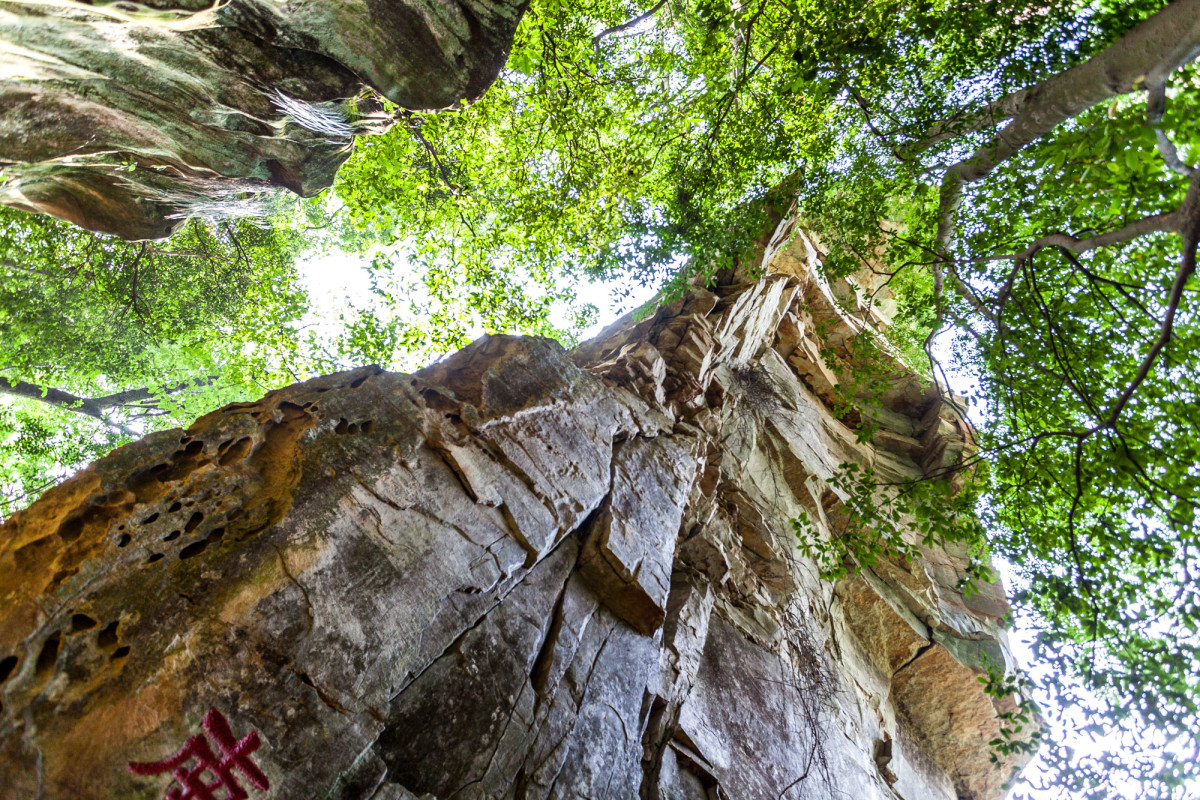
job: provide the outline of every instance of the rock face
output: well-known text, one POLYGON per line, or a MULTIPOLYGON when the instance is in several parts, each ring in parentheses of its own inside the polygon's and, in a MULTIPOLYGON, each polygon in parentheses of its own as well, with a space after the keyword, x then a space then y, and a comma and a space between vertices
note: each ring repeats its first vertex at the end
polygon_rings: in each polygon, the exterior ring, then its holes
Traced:
POLYGON ((827 407, 835 374, 818 349, 849 359, 865 318, 838 311, 837 291, 814 275, 815 247, 786 220, 765 255, 767 277, 708 290, 700 288, 641 322, 626 320, 572 353, 539 338, 489 337, 412 376, 364 369, 310 381, 207 415, 186 431, 157 433, 110 455, 53 490, 0 529, 0 797, 14 798, 162 798, 172 785, 171 774, 134 775, 125 765, 169 760, 215 708, 239 740, 258 732, 251 759, 270 784, 264 792, 234 771, 252 798, 728 798, 983 799, 1000 797, 1013 762, 989 763, 1000 710, 978 682, 986 658, 1011 667, 1001 620, 1007 606, 998 585, 966 598, 955 587, 967 564, 966 552, 929 551, 919 563, 886 561, 838 583, 824 582, 798 550, 788 521, 804 509, 820 526, 835 525, 842 500, 828 482, 840 463, 872 464, 883 478, 902 479, 953 462, 965 441, 935 389, 909 372, 898 373, 883 393, 876 444, 864 445, 827 407))
POLYGON ((337 169, 349 155, 354 136, 383 126, 378 103, 363 96, 369 88, 405 108, 428 111, 478 97, 490 85, 503 65, 526 0, 149 0, 144 3, 84 3, 67 0, 0 1, 0 203, 56 216, 91 229, 132 239, 161 238, 190 213, 204 213, 245 195, 283 187, 307 197, 331 185, 337 169))

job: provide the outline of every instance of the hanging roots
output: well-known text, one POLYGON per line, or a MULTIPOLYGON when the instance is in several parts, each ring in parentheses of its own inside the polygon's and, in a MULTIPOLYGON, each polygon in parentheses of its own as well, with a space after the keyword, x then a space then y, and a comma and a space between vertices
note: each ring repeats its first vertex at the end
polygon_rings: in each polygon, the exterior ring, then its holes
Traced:
POLYGON ((269 226, 266 220, 279 214, 283 209, 284 190, 273 187, 263 181, 251 180, 231 181, 189 177, 181 179, 162 180, 160 176, 143 174, 122 178, 123 182, 134 188, 137 194, 149 200, 169 207, 171 211, 163 216, 167 219, 176 220, 196 217, 215 222, 237 219, 262 220, 262 226, 269 226))
POLYGON ((348 142, 355 136, 355 130, 347 118, 345 111, 336 103, 313 104, 290 96, 277 89, 267 93, 272 103, 278 111, 297 125, 310 131, 320 134, 332 142, 348 142))

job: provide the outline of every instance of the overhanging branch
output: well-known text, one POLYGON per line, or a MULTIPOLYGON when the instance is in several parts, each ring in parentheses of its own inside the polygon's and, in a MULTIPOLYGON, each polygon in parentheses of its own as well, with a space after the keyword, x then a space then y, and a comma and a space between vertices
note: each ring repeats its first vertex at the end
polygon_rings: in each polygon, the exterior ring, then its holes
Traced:
MULTIPOLYGON (((1194 58, 1200 50, 1200 0, 1178 0, 1135 27, 1107 48, 1083 62, 1024 90, 1019 109, 1004 128, 967 158, 951 166, 945 171, 940 192, 937 245, 944 257, 953 236, 956 216, 965 186, 981 180, 1022 149, 1051 131, 1061 123, 1104 101, 1132 91, 1140 85, 1152 86, 1162 82, 1174 71, 1194 58)), ((935 283, 942 283, 935 271, 935 283)))
POLYGON ((216 381, 216 375, 199 380, 181 382, 173 386, 159 389, 143 387, 94 398, 85 398, 63 390, 9 378, 0 378, 0 393, 31 399, 56 407, 91 417, 107 424, 114 424, 107 417, 104 412, 114 408, 151 399, 162 394, 175 394, 188 388, 209 386, 216 381))
POLYGON ((622 24, 605 29, 596 34, 593 39, 593 47, 598 48, 602 40, 607 37, 621 33, 634 28, 656 15, 659 11, 667 5, 668 0, 662 0, 642 14, 622 24))
POLYGON ((1135 27, 1107 48, 1082 63, 1056 74, 1037 84, 1014 91, 973 112, 936 123, 920 140, 901 149, 908 158, 918 155, 945 141, 967 133, 980 131, 1006 120, 1014 120, 987 147, 1007 144, 1004 138, 1034 140, 1061 122, 1107 99, 1134 91, 1139 84, 1149 87, 1165 82, 1167 76, 1196 57, 1200 41, 1200 4, 1194 0, 1178 0, 1135 27), (1037 129, 1048 124, 1044 131, 1028 137, 1037 129))
POLYGON ((928 130, 923 138, 900 149, 900 154, 909 159, 918 156, 943 142, 965 134, 980 131, 1011 118, 1020 112, 1029 93, 1030 89, 1022 88, 990 103, 978 110, 937 123, 928 130))
POLYGON ((95 405, 94 401, 53 387, 44 387, 24 381, 4 377, 0 382, 0 392, 11 395, 39 401, 53 406, 89 416, 107 423, 100 406, 95 405))

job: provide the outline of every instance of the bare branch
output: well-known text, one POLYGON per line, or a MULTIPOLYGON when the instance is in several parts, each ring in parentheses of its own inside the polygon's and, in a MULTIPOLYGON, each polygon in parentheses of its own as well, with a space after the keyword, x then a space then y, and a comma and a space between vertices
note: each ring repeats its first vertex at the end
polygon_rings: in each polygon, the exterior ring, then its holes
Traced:
POLYGON ((998 313, 1004 308, 1010 296, 1017 276, 1023 264, 1043 249, 1053 247, 1075 256, 1090 251, 1126 242, 1154 232, 1181 232, 1181 208, 1172 212, 1147 216, 1114 230, 1090 237, 1082 238, 1063 233, 1053 233, 1036 240, 1020 252, 986 257, 982 260, 1014 260, 1014 264, 994 301, 998 313))
POLYGON ((593 39, 593 46, 598 49, 602 40, 609 36, 621 33, 634 28, 657 14, 661 9, 667 5, 668 0, 661 0, 656 5, 644 13, 622 24, 605 29, 598 33, 593 39))
POLYGON ((1090 237, 1080 238, 1064 233, 1054 233, 1037 239, 1021 252, 997 257, 999 259, 1010 259, 1023 260, 1031 257, 1043 248, 1052 247, 1068 251, 1075 255, 1129 241, 1154 232, 1179 232, 1179 214, 1178 210, 1173 212, 1156 214, 1139 219, 1120 228, 1090 237))
POLYGON ((1173 143, 1161 126, 1166 104, 1165 80, 1147 85, 1147 98, 1146 125, 1154 130, 1158 149, 1168 167, 1181 176, 1190 178, 1195 170, 1181 160, 1173 143))
POLYGON ((24 381, 4 377, 0 382, 0 392, 11 395, 35 400, 96 418, 102 421, 106 421, 99 407, 93 404, 90 400, 59 389, 41 386, 24 381))
POLYGON ((891 153, 893 157, 902 162, 907 162, 912 159, 904 155, 892 147, 885 136, 877 127, 873 121, 869 106, 847 80, 845 87, 848 93, 862 112, 866 125, 876 140, 891 153))
POLYGON ((1169 294, 1166 311, 1162 320, 1158 337, 1145 356, 1136 375, 1113 406, 1108 416, 1092 431, 1114 427, 1121 413, 1141 384, 1149 374, 1159 354, 1172 337, 1174 319, 1188 281, 1196 271, 1196 252, 1200 239, 1200 173, 1196 173, 1193 177, 1187 194, 1178 212, 1180 222, 1178 231, 1183 236, 1183 248, 1181 260, 1169 294))
POLYGON ((31 399, 88 416, 109 424, 114 424, 105 416, 104 411, 120 406, 151 399, 160 394, 173 394, 192 387, 201 387, 213 384, 218 376, 210 376, 196 381, 184 381, 173 386, 160 389, 143 387, 94 398, 85 398, 66 391, 11 378, 0 378, 0 393, 31 399))

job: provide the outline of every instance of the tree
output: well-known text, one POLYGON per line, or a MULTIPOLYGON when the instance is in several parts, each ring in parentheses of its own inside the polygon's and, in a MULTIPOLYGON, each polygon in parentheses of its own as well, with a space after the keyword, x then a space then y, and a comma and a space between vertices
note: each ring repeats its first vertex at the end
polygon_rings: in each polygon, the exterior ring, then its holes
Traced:
POLYGON ((1148 2, 803 2, 788 0, 569 4, 551 0, 530 6, 503 78, 481 103, 452 115, 405 114, 391 135, 365 144, 338 177, 337 192, 348 204, 341 225, 402 244, 418 242, 437 325, 388 321, 395 341, 437 351, 461 342, 468 318, 490 329, 540 330, 540 301, 560 291, 565 275, 685 280, 692 272, 747 267, 753 244, 792 200, 828 249, 824 268, 843 276, 871 262, 897 296, 903 312, 891 338, 910 355, 925 349, 935 373, 932 342, 948 324, 955 333, 954 359, 980 378, 978 398, 987 416, 976 457, 958 469, 985 464, 991 483, 980 508, 994 550, 1013 563, 1026 586, 1018 605, 1038 612, 1038 653, 1088 689, 1062 688, 1056 702, 1128 734, 1143 731, 1144 752, 1074 759, 1055 750, 1058 783, 1075 796, 1101 796, 1120 780, 1135 779, 1150 796, 1176 796, 1200 775, 1200 762, 1188 753, 1200 699, 1200 592, 1196 580, 1197 344, 1195 254, 1200 228, 1200 182, 1192 165, 1200 154, 1195 118, 1200 100, 1200 4, 1148 2))
POLYGON ((296 282, 295 257, 302 243, 299 235, 282 227, 257 227, 244 221, 192 222, 166 243, 128 242, 87 232, 50 218, 0 208, 0 394, 8 397, 0 402, 0 513, 14 511, 56 478, 145 432, 179 424, 215 407, 293 380, 299 367, 297 323, 307 304, 296 282))

